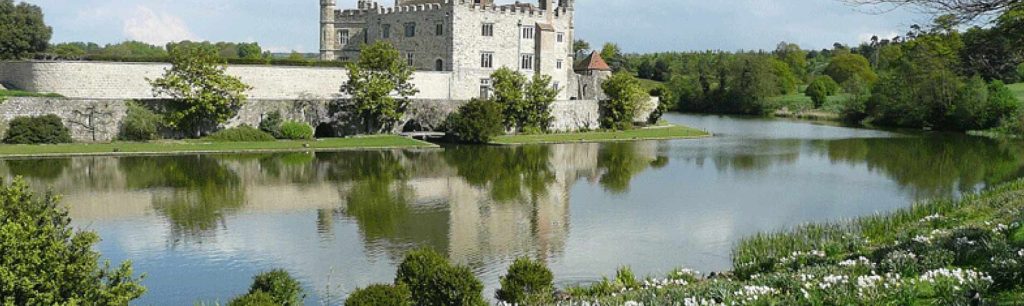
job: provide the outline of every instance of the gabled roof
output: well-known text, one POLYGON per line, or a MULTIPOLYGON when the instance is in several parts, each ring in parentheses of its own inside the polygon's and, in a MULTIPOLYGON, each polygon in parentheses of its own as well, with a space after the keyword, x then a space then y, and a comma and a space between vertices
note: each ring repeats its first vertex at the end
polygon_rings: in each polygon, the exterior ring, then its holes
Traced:
POLYGON ((574 68, 575 71, 592 71, 596 70, 601 71, 609 71, 613 70, 610 67, 597 51, 593 51, 593 52, 582 60, 583 61, 578 62, 574 68))

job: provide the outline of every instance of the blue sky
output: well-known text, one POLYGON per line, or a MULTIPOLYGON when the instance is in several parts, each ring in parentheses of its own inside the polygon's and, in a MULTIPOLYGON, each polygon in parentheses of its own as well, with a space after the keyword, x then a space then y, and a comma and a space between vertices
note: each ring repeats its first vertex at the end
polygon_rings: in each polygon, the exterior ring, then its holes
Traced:
MULTIPOLYGON (((908 11, 898 11, 881 14, 870 14, 863 9, 848 6, 837 0, 577 0, 577 36, 591 42, 595 47, 606 41, 616 41, 626 52, 648 52, 682 50, 705 50, 772 49, 780 41, 795 42, 808 49, 818 49, 831 46, 833 42, 857 43, 875 34, 886 37, 902 33, 913 23, 927 23, 929 17, 908 11)), ((160 44, 183 39, 221 41, 257 41, 266 49, 277 51, 295 50, 310 52, 318 49, 318 0, 22 0, 43 7, 47 22, 54 28, 53 42, 86 41, 109 43, 131 39, 160 44)), ((357 0, 338 0, 340 5, 351 8, 357 0)))

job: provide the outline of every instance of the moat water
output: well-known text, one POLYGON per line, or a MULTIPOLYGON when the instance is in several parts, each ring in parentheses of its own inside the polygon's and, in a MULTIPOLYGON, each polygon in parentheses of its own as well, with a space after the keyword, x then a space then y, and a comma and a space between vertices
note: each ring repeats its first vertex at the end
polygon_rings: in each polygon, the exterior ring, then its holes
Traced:
POLYGON ((707 272, 730 268, 729 250, 739 240, 756 232, 782 230, 801 223, 827 221, 886 212, 908 206, 915 200, 952 196, 1024 176, 1024 143, 939 133, 909 134, 783 120, 673 114, 666 120, 713 131, 717 137, 695 140, 509 147, 449 147, 445 149, 241 155, 202 155, 151 157, 93 157, 0 161, 0 176, 22 175, 39 190, 51 189, 62 197, 77 227, 98 232, 104 240, 96 248, 112 261, 132 260, 137 274, 144 274, 148 292, 137 304, 186 305, 199 301, 225 301, 246 291, 253 274, 275 268, 287 269, 306 286, 308 304, 336 304, 357 287, 392 281, 396 265, 408 250, 424 246, 438 250, 457 263, 467 265, 487 284, 486 295, 491 296, 500 276, 516 256, 525 255, 546 259, 559 285, 592 282, 626 264, 640 275, 660 275, 681 265, 707 272))

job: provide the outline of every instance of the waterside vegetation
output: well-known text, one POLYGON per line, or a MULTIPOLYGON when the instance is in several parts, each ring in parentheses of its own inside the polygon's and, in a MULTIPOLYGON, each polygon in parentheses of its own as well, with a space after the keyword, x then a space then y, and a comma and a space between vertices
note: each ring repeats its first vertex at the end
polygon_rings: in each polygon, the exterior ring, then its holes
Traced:
POLYGON ((607 142, 649 140, 686 139, 710 137, 711 133, 705 131, 684 126, 672 125, 657 126, 619 131, 615 130, 569 133, 531 134, 498 136, 491 142, 495 144, 508 145, 533 144, 568 143, 595 142, 607 142))
POLYGON ((0 145, 0 156, 9 157, 32 157, 90 155, 140 155, 165 154, 222 153, 270 152, 325 151, 368 149, 414 148, 430 148, 438 146, 430 143, 396 135, 378 135, 346 138, 332 138, 304 141, 279 140, 263 141, 219 141, 206 139, 190 140, 166 140, 147 142, 120 142, 89 144, 83 143, 51 145, 0 145))

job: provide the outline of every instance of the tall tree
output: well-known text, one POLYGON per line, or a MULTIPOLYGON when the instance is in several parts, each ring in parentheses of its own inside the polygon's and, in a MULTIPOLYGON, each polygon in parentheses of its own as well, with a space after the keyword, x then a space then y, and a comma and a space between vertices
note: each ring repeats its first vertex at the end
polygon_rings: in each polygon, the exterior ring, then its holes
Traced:
POLYGON ((0 277, 0 304, 7 305, 126 305, 143 294, 146 290, 140 283, 140 279, 134 278, 131 263, 127 262, 113 270, 108 263, 100 265, 100 254, 92 249, 100 239, 94 232, 76 232, 71 226, 67 211, 59 205, 59 197, 48 195, 40 197, 32 193, 26 183, 20 178, 16 178, 11 185, 0 182, 0 277))
POLYGON ((622 68, 623 62, 621 50, 617 44, 609 42, 604 45, 600 53, 601 57, 604 58, 607 63, 613 70, 617 71, 622 68))
POLYGON ((15 5, 13 0, 0 0, 0 37, 0 60, 7 59, 15 59, 27 57, 36 52, 46 51, 53 29, 45 24, 42 11, 38 6, 23 2, 15 5))
POLYGON ((586 41, 582 39, 578 39, 574 41, 573 45, 573 49, 575 54, 582 54, 591 49, 591 45, 586 41))
POLYGON ((242 43, 238 44, 237 51, 237 57, 245 59, 259 59, 262 55, 262 49, 258 43, 252 42, 254 43, 242 43))
POLYGON ((552 120, 550 107, 557 97, 559 90, 551 86, 552 77, 547 75, 535 74, 531 81, 527 86, 525 92, 525 97, 528 104, 527 107, 526 119, 523 124, 524 128, 538 129, 540 131, 547 131, 552 120))
POLYGON ((402 118, 409 102, 409 98, 419 92, 411 82, 413 71, 401 57, 399 51, 387 42, 379 41, 362 49, 358 62, 348 64, 349 79, 341 88, 341 92, 350 95, 367 133, 373 133, 392 128, 402 118))
POLYGON ((493 82, 494 94, 493 99, 502 107, 503 119, 505 127, 512 130, 517 129, 522 121, 522 114, 525 113, 528 107, 525 97, 524 89, 528 81, 524 75, 507 67, 502 67, 495 71, 491 76, 493 82))
POLYGON ((173 107, 167 119, 167 124, 189 133, 195 137, 200 137, 236 115, 238 109, 245 104, 247 96, 243 93, 251 88, 235 77, 225 74, 226 66, 214 48, 201 45, 179 46, 170 50, 172 68, 166 70, 163 76, 155 80, 148 80, 153 87, 154 97, 168 96, 173 101, 173 107))
POLYGON ((632 74, 625 72, 619 72, 614 74, 601 85, 603 90, 609 99, 602 101, 602 110, 601 123, 604 128, 622 130, 632 128, 636 111, 648 96, 641 86, 639 82, 632 74))

